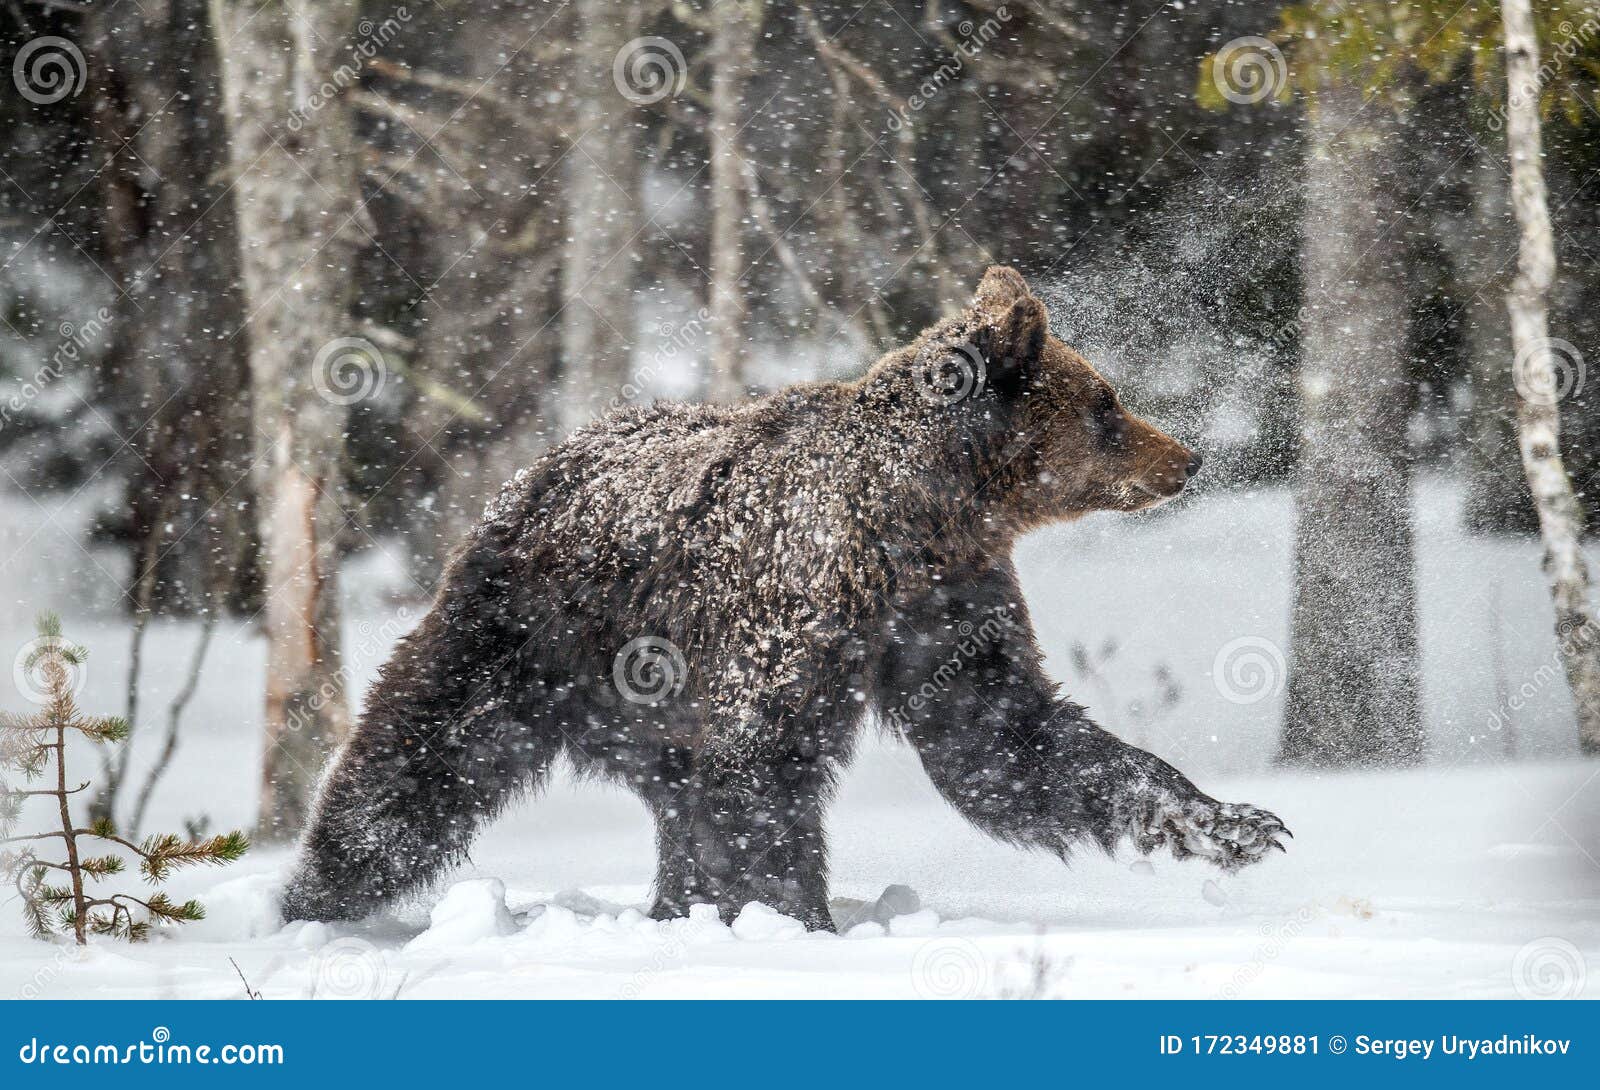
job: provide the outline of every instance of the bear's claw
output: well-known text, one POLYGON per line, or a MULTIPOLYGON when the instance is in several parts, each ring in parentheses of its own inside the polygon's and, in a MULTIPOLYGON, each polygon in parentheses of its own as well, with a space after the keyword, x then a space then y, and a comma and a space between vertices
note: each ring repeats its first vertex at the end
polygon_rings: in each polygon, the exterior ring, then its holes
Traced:
POLYGON ((1178 859, 1197 857, 1207 860, 1225 871, 1233 871, 1263 859, 1271 849, 1288 851, 1279 838, 1294 836, 1275 814, 1248 804, 1226 804, 1202 797, 1179 803, 1158 804, 1134 836, 1137 846, 1146 854, 1163 845, 1167 846, 1178 859))

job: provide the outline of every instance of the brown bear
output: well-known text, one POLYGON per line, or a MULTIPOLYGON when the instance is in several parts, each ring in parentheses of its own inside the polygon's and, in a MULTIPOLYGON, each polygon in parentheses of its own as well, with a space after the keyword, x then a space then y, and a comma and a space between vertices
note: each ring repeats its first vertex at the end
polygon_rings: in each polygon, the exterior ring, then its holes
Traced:
POLYGON ((1111 387, 1082 357, 1048 333, 1046 308, 1012 268, 987 270, 969 307, 879 360, 857 381, 802 384, 738 406, 663 404, 616 413, 578 431, 508 483, 449 563, 432 609, 382 669, 360 722, 327 773, 282 910, 287 919, 355 918, 429 880, 464 855, 477 828, 519 793, 536 788, 558 756, 634 789, 654 814, 659 854, 653 915, 667 918, 705 901, 727 916, 758 900, 815 928, 830 928, 822 815, 864 723, 874 716, 913 744, 938 791, 975 825, 1005 841, 1066 855, 1080 842, 1200 856, 1228 869, 1260 860, 1288 831, 1271 812, 1214 801, 1167 763, 1104 732, 1046 676, 1010 558, 1019 534, 1096 510, 1144 510, 1180 494, 1201 459, 1123 407, 1111 387))

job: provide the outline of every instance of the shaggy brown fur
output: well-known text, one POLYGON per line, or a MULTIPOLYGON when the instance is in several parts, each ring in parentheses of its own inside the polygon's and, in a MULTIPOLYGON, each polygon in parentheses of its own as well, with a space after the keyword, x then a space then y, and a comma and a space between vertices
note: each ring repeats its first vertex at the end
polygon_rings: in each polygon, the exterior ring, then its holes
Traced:
POLYGON ((541 778, 557 754, 632 786, 655 812, 660 853, 655 914, 670 915, 707 900, 727 913, 760 899, 819 927, 829 927, 821 814, 869 707, 916 745, 937 786, 972 820, 1001 838, 1061 852, 1085 837, 1109 847, 1126 834, 1145 852, 1161 844, 1232 867, 1260 858, 1283 828, 1270 813, 1215 803, 1163 762, 1100 731, 1045 678, 1008 556, 1018 534, 1093 510, 1140 510, 1178 494, 1199 463, 1184 446, 1128 413, 1089 363, 1048 334, 1046 309, 1011 268, 987 271, 969 308, 880 360, 857 382, 799 385, 741 407, 663 405, 616 414, 579 431, 508 483, 452 562, 433 610, 384 668, 359 729, 335 761, 284 908, 287 917, 353 917, 431 877, 465 851, 477 823, 541 778))

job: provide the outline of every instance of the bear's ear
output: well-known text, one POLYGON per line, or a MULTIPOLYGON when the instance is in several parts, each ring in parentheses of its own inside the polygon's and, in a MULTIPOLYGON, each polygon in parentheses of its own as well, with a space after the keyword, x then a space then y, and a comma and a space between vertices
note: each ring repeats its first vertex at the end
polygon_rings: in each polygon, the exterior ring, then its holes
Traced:
POLYGON ((995 265, 987 268, 976 289, 972 306, 977 309, 1002 309, 1010 304, 1031 294, 1026 281, 1017 270, 1009 266, 995 265))
POLYGON ((987 270, 976 292, 971 310, 971 334, 973 343, 983 353, 991 382, 997 385, 1014 384, 1024 372, 1035 364, 1042 352, 1048 331, 1048 314, 1044 304, 1031 293, 1021 275, 1008 266, 994 266, 987 270))

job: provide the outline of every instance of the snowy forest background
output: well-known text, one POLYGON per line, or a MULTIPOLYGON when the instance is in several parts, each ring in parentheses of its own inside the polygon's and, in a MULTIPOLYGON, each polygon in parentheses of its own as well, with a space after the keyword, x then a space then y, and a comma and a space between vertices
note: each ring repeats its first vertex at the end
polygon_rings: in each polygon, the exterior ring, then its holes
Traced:
POLYGON ((414 0, 0 0, 0 652, 18 662, 1 705, 26 704, 33 614, 48 607, 91 652, 79 701, 133 723, 127 757, 97 768, 83 806, 128 828, 253 829, 245 876, 204 886, 212 917, 184 941, 68 965, 0 924, 0 994, 230 994, 232 955, 284 994, 380 994, 827 994, 844 975, 868 994, 1590 994, 1600 932, 1600 653, 1587 600, 1552 600, 1550 581, 1582 556, 1543 539, 1516 437, 1557 417, 1573 532, 1595 517, 1600 405, 1587 369, 1600 344, 1600 4, 1535 0, 1537 106, 1555 266, 1536 376, 1507 312, 1520 258, 1501 3, 889 0, 414 0), (871 954, 784 952, 789 929, 752 913, 738 949, 636 917, 649 875, 649 822, 630 799, 566 781, 507 819, 473 856, 479 883, 366 928, 276 927, 271 897, 320 768, 393 642, 421 617, 444 556, 505 478, 593 415, 663 397, 731 401, 806 379, 847 377, 961 302, 993 262, 1016 265, 1050 304, 1054 330, 1104 371, 1130 407, 1206 455, 1192 497, 1146 517, 1099 516, 1025 541, 1017 559, 1052 672, 1113 731, 1282 814, 1298 835, 1288 858, 1221 883, 1192 865, 1082 859, 1071 870, 983 841, 946 809, 892 738, 876 739, 843 786, 835 870, 871 954))

